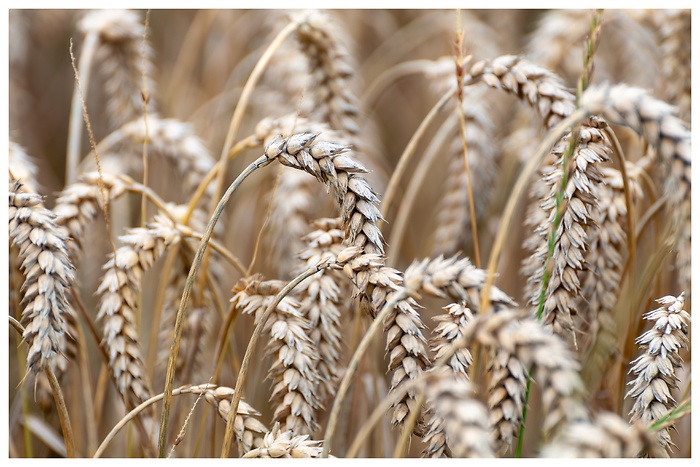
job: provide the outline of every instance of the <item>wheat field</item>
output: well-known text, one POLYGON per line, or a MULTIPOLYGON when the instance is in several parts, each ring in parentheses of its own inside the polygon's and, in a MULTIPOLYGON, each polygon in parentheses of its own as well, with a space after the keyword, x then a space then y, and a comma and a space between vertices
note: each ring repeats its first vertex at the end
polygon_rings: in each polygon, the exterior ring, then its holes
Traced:
POLYGON ((691 457, 691 293, 690 10, 9 10, 8 348, 8 454, 10 458, 83 457, 123 458, 316 457, 691 457))

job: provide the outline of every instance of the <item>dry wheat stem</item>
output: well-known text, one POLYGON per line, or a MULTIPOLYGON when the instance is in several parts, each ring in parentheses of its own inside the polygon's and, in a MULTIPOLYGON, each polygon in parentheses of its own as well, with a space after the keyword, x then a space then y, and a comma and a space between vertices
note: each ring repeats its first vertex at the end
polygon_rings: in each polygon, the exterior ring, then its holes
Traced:
POLYGON ((167 370, 165 388, 164 392, 165 396, 162 410, 158 446, 158 457, 165 457, 165 447, 167 436, 167 424, 170 408, 170 394, 172 390, 174 375, 185 312, 196 275, 200 267, 204 253, 213 233, 214 228, 226 204, 237 187, 255 170, 268 164, 272 161, 265 156, 261 156, 247 167, 228 188, 219 202, 212 217, 208 223, 189 272, 176 317, 174 330, 167 370))
POLYGON ((81 92, 79 88, 79 82, 83 82, 86 87, 89 83, 92 60, 99 44, 99 35, 95 30, 93 32, 86 34, 81 48, 80 59, 78 67, 78 73, 79 79, 75 83, 72 97, 68 131, 69 132, 66 154, 66 174, 65 185, 68 185, 76 181, 77 175, 77 168, 80 161, 80 147, 83 123, 82 121, 81 92))
POLYGON ((71 61, 80 97, 83 119, 87 129, 91 146, 99 176, 99 183, 102 202, 102 208, 105 214, 104 218, 107 232, 107 237, 113 251, 116 252, 116 247, 112 237, 111 230, 109 224, 109 204, 107 203, 99 155, 87 109, 87 105, 82 90, 79 75, 75 63, 75 58, 72 51, 73 44, 71 39, 69 48, 69 52, 71 57, 71 61))

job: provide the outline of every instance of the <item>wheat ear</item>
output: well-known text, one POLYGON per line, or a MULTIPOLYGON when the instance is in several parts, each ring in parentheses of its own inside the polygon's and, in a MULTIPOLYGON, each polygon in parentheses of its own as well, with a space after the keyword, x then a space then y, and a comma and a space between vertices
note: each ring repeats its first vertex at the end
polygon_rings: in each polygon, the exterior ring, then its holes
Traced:
POLYGON ((646 453, 655 458, 659 450, 654 439, 653 433, 640 423, 630 425, 617 415, 612 413, 604 412, 596 416, 595 421, 580 421, 566 426, 558 437, 543 449, 541 457, 552 458, 634 458, 646 453))
MULTIPOLYGON (((295 289, 296 297, 299 301, 301 314, 309 321, 310 327, 309 336, 319 354, 317 369, 319 376, 319 400, 322 402, 335 394, 338 380, 341 370, 339 366, 342 333, 340 328, 341 314, 346 308, 347 301, 343 299, 349 295, 350 285, 341 272, 334 269, 323 269, 304 281, 295 289)), ((335 262, 344 248, 342 244, 344 238, 340 218, 333 219, 317 219, 312 225, 315 229, 304 238, 307 245, 298 255, 303 264, 303 270, 325 261, 335 262)))
POLYGON ((104 266, 105 273, 97 291, 101 298, 98 318, 103 321, 103 341, 109 356, 109 366, 119 392, 125 399, 128 406, 135 406, 147 399, 150 392, 138 342, 135 319, 138 294, 144 272, 149 269, 168 247, 180 241, 181 236, 172 222, 163 216, 157 215, 152 223, 143 228, 130 229, 127 234, 120 237, 122 245, 104 266))
MULTIPOLYGON (((678 297, 666 296, 656 300, 662 306, 646 313, 643 318, 653 322, 653 327, 635 340, 640 348, 640 356, 631 363, 632 367, 630 371, 636 378, 629 383, 632 387, 625 397, 634 399, 634 404, 630 413, 632 422, 641 419, 645 425, 655 421, 677 405, 671 394, 671 390, 677 388, 677 377, 674 371, 681 366, 680 350, 688 347, 689 341, 688 337, 690 316, 683 308, 686 294, 682 293, 678 297)), ((657 433, 658 445, 667 453, 673 445, 668 428, 664 428, 657 433)))
POLYGON ((536 232, 526 243, 533 252, 523 265, 524 276, 528 277, 527 295, 538 316, 559 335, 573 338, 574 345, 576 341, 573 317, 576 313, 578 297, 580 293, 582 274, 587 268, 584 256, 600 209, 597 198, 598 187, 602 182, 602 174, 597 166, 607 160, 611 151, 603 129, 608 125, 597 119, 590 119, 581 128, 575 149, 568 164, 569 170, 563 192, 563 208, 557 205, 556 195, 561 189, 563 156, 569 144, 570 135, 561 140, 552 150, 552 156, 558 160, 555 166, 545 169, 544 180, 550 189, 539 206, 543 214, 533 216, 527 221, 536 232), (549 264, 547 260, 550 248, 549 241, 551 226, 559 214, 562 218, 554 237, 554 247, 549 264), (542 301, 542 284, 546 273, 550 278, 542 301))
MULTIPOLYGON (((601 167, 602 183, 598 187, 597 195, 599 202, 599 218, 595 220, 599 228, 593 232, 585 258, 590 270, 585 276, 582 286, 582 293, 588 306, 582 306, 583 312, 579 314, 580 319, 577 327, 592 339, 615 340, 613 313, 619 294, 625 258, 626 239, 628 234, 626 219, 628 215, 621 172, 615 168, 601 167)), ((639 181, 639 170, 635 164, 626 163, 626 167, 633 203, 642 198, 642 190, 639 181)), ((584 349, 590 345, 590 341, 584 343, 584 349)))
MULTIPOLYGON (((274 421, 282 423, 286 430, 290 430, 296 434, 309 434, 319 429, 314 415, 319 406, 317 387, 319 378, 317 370, 318 355, 309 336, 309 322, 304 318, 299 310, 300 303, 291 297, 285 297, 277 306, 274 312, 265 323, 265 329, 269 334, 269 342, 266 351, 274 358, 268 375, 272 381, 272 390, 271 401, 274 408, 274 421)), ((286 283, 281 281, 261 281, 260 275, 241 280, 233 289, 232 305, 242 313, 255 315, 257 325, 263 313, 286 283)))
POLYGON ((356 99, 349 87, 349 82, 354 73, 353 67, 348 63, 348 56, 337 37, 337 29, 333 28, 332 20, 324 14, 319 12, 303 12, 304 17, 295 32, 300 49, 308 59, 310 72, 313 81, 309 89, 310 97, 309 101, 312 106, 310 116, 317 121, 326 122, 334 129, 345 132, 349 136, 356 136, 359 132, 359 127, 356 121, 359 114, 356 99))
POLYGON ((610 123, 627 126, 642 136, 655 148, 662 163, 663 173, 669 172, 668 188, 672 205, 679 208, 674 210, 674 215, 678 217, 680 225, 680 238, 679 247, 683 248, 676 257, 676 266, 679 271, 679 277, 683 288, 690 291, 691 277, 691 260, 690 199, 692 178, 690 141, 691 137, 690 131, 685 123, 676 116, 674 107, 651 96, 645 90, 624 85, 600 85, 588 89, 581 98, 581 105, 591 113, 602 116, 610 123))
POLYGON ((440 432, 444 431, 444 436, 441 444, 449 446, 450 455, 457 458, 476 457, 485 458, 494 457, 493 442, 490 435, 488 411, 482 402, 477 399, 474 385, 463 378, 458 378, 455 372, 443 369, 432 376, 433 381, 428 381, 428 405, 432 407, 434 412, 429 424, 429 431, 440 432))
POLYGON ((691 12, 688 8, 684 10, 668 10, 658 11, 660 17, 658 28, 659 46, 663 57, 661 64, 662 85, 665 91, 665 98, 678 107, 680 117, 689 122, 691 118, 691 49, 690 45, 691 23, 691 12))
POLYGON ((309 435, 294 435, 291 430, 282 431, 279 423, 276 423, 272 430, 264 436, 263 442, 261 446, 246 453, 243 457, 246 458, 316 458, 321 457, 321 441, 310 440, 309 435))
POLYGON ((22 307, 23 305, 22 319, 26 324, 23 338, 29 345, 27 360, 27 372, 35 375, 47 367, 53 367, 65 348, 66 323, 63 316, 69 308, 66 292, 74 280, 74 268, 70 261, 66 244, 67 240, 55 223, 55 213, 43 207, 41 197, 33 193, 24 193, 20 191, 20 184, 10 182, 8 211, 9 235, 11 242, 19 248, 20 267, 26 278, 21 290, 23 294, 22 307))
MULTIPOLYGON (((433 318, 438 324, 433 331, 434 336, 431 340, 431 349, 435 354, 433 365, 445 355, 450 349, 450 345, 462 338, 464 329, 467 323, 473 319, 473 312, 462 303, 454 303, 443 308, 444 313, 433 318)), ((453 457, 447 445, 445 430, 444 417, 432 410, 424 438, 427 447, 422 454, 426 457, 453 457)), ((447 364, 454 374, 454 378, 468 380, 468 369, 472 362, 472 355, 468 348, 460 348, 450 357, 447 364)))
MULTIPOLYGON (((281 170, 276 188, 271 192, 269 222, 264 240, 264 244, 275 262, 271 266, 277 277, 288 277, 296 265, 295 256, 305 245, 301 238, 310 232, 309 224, 315 219, 328 214, 332 211, 332 202, 325 201, 322 188, 311 175, 299 171, 281 170), (319 198, 324 198, 319 203, 319 198)), ((321 133, 319 140, 332 141, 346 146, 350 142, 324 124, 290 114, 279 118, 264 118, 256 127, 255 136, 258 144, 265 145, 278 135, 289 136, 295 133, 321 133)))
POLYGON ((144 99, 148 97, 148 114, 154 115, 156 111, 154 95, 155 84, 152 79, 153 67, 151 60, 152 50, 148 44, 142 56, 143 25, 137 13, 125 10, 100 10, 87 13, 80 21, 78 27, 85 36, 95 35, 100 39, 96 57, 97 61, 101 62, 99 70, 105 81, 105 90, 108 95, 107 112, 114 128, 118 127, 143 115, 144 99), (148 96, 142 96, 144 74, 146 78, 145 88, 148 96), (146 57, 144 70, 144 56, 146 57))
POLYGON ((511 358, 518 361, 526 373, 530 372, 534 380, 541 388, 545 414, 544 425, 544 433, 550 433, 560 427, 565 422, 588 420, 588 409, 582 404, 583 392, 583 384, 578 373, 579 364, 563 340, 549 330, 544 328, 543 324, 519 310, 507 309, 505 304, 496 307, 497 313, 489 312, 477 315, 466 327, 460 345, 468 346, 477 341, 489 349, 497 349, 510 354, 511 358))

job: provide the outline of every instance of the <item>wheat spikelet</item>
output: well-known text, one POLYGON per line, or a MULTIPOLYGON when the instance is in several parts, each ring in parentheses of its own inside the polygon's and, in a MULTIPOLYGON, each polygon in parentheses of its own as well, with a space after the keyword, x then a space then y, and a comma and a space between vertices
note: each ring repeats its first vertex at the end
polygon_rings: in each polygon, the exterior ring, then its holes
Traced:
MULTIPOLYGON (((430 421, 428 433, 445 431, 440 440, 442 445, 448 445, 452 457, 464 458, 469 457, 494 457, 493 443, 490 436, 489 427, 488 412, 485 406, 477 400, 474 386, 464 378, 460 378, 452 371, 443 371, 431 376, 435 379, 428 384, 428 404, 433 407, 434 413, 430 421)), ((429 444, 428 452, 434 448, 429 444)))
MULTIPOLYGON (((259 417, 261 414, 242 399, 239 404, 234 422, 234 432, 238 445, 240 456, 250 451, 254 448, 258 448, 264 445, 264 436, 270 431, 255 417, 259 417)), ((220 416, 227 422, 230 414, 230 401, 234 393, 233 388, 211 384, 203 384, 196 386, 189 387, 182 391, 193 394, 203 394, 207 402, 215 408, 220 416)))
MULTIPOLYGON (((272 381, 272 390, 271 401, 275 409, 273 421, 284 423, 285 429, 297 434, 308 434, 317 430, 318 425, 315 419, 315 412, 319 405, 318 395, 315 389, 319 379, 317 368, 318 355, 309 336, 309 322, 300 314, 298 301, 287 296, 279 304, 265 324, 264 330, 269 331, 270 337, 266 352, 274 358, 268 375, 272 381)), ((234 294, 231 300, 234 307, 244 314, 254 314, 256 323, 277 294, 286 284, 281 281, 261 281, 261 277, 257 275, 240 281, 233 289, 234 294)))
MULTIPOLYGON (((433 330, 434 336, 431 341, 432 346, 431 349, 435 354, 434 361, 441 359, 451 344, 462 337, 464 328, 474 317, 473 313, 464 303, 453 303, 443 308, 444 313, 433 318, 433 320, 439 323, 433 330)), ((456 351, 449 360, 448 364, 454 373, 468 378, 467 372, 472 360, 471 352, 467 348, 463 348, 456 351)))
POLYGON ((263 442, 261 446, 246 453, 243 457, 246 458, 316 458, 321 457, 322 448, 321 447, 322 442, 311 440, 308 435, 294 435, 291 430, 282 431, 279 423, 276 423, 272 430, 264 436, 263 442))
MULTIPOLYGON (((669 410, 677 405, 671 394, 671 390, 677 388, 677 377, 674 371, 681 366, 680 350, 688 347, 688 322, 691 316, 683 309, 686 294, 682 293, 678 297, 666 296, 656 300, 662 306, 646 313, 643 318, 653 322, 653 327, 635 340, 640 348, 640 356, 631 363, 632 367, 630 371, 636 378, 628 384, 632 386, 625 397, 635 399, 631 414, 631 423, 641 419, 644 424, 648 424, 659 419, 669 410)), ((658 445, 667 452, 673 446, 668 427, 657 432, 658 445)))
POLYGON ((149 43, 145 45, 145 68, 142 54, 144 27, 137 13, 125 10, 100 10, 87 13, 79 22, 78 28, 84 35, 93 34, 98 35, 99 43, 96 58, 101 63, 99 70, 105 81, 105 90, 108 96, 107 113, 114 129, 141 116, 144 110, 143 99, 147 99, 148 114, 156 113, 156 108, 154 96, 155 84, 152 78, 153 66, 151 59, 153 53, 149 43), (145 91, 147 96, 142 96, 144 73, 146 77, 145 91))
POLYGON ((143 275, 164 252, 167 248, 180 241, 181 237, 174 224, 162 215, 157 215, 147 227, 130 229, 127 234, 120 237, 122 245, 103 267, 106 272, 97 290, 101 297, 98 318, 103 321, 103 341, 109 357, 109 366, 119 392, 130 405, 137 405, 148 398, 150 391, 145 376, 145 371, 138 342, 135 319, 138 293, 143 275))
MULTIPOLYGON (((427 258, 421 261, 416 261, 407 268, 404 277, 404 285, 410 292, 420 292, 441 298, 449 298, 462 301, 476 308, 480 302, 480 294, 486 279, 486 271, 477 268, 466 258, 459 258, 456 256, 448 258, 439 257, 431 260, 427 258)), ((514 301, 506 294, 495 286, 489 289, 492 308, 496 311, 500 311, 516 305, 514 301)))
POLYGON ((577 422, 566 426, 555 440, 544 448, 541 454, 544 457, 567 458, 571 457, 582 458, 632 458, 647 453, 654 457, 659 450, 656 444, 652 433, 639 423, 630 425, 617 415, 609 412, 605 412, 597 415, 594 422, 586 421, 577 422))
MULTIPOLYGON (((606 160, 611 151, 603 130, 607 125, 598 119, 589 119, 586 125, 582 126, 579 139, 569 161, 566 187, 563 191, 564 206, 555 235, 549 266, 546 265, 550 250, 549 239, 559 208, 556 201, 557 193, 561 190, 563 157, 569 144, 570 135, 562 139, 552 150, 552 156, 557 158, 556 166, 544 170, 544 179, 550 190, 540 203, 541 215, 533 215, 526 221, 534 230, 533 236, 525 242, 532 252, 530 257, 523 264, 523 274, 528 277, 527 296, 538 317, 546 266, 550 268, 550 278, 544 297, 542 316, 543 322, 552 328, 556 334, 568 337, 573 335, 574 346, 576 342, 573 317, 576 313, 578 298, 581 286, 581 276, 586 267, 584 256, 595 221, 599 216, 599 205, 597 201, 597 188, 602 181, 602 175, 597 165, 606 160)), ((536 192, 534 200, 540 200, 541 192, 536 192)))
POLYGON ((10 182, 8 211, 9 237, 12 243, 18 247, 20 266, 26 278, 21 290, 23 297, 21 304, 24 308, 21 320, 26 324, 23 336, 29 347, 27 359, 27 372, 35 375, 48 366, 54 367, 65 347, 66 324, 63 316, 69 307, 65 292, 71 285, 74 278, 74 269, 70 261, 66 245, 66 238, 58 229, 54 221, 55 214, 42 206, 42 198, 34 193, 21 193, 19 183, 10 182))
MULTIPOLYGON (((294 291, 300 304, 300 310, 303 317, 309 320, 310 328, 309 335, 319 355, 317 370, 319 374, 319 400, 323 401, 335 394, 338 380, 341 370, 338 363, 341 351, 341 332, 340 327, 341 311, 347 306, 343 298, 349 295, 349 284, 340 271, 332 269, 322 269, 299 285, 294 291)), ((304 238, 307 247, 299 253, 299 259, 304 263, 304 270, 323 261, 336 261, 338 256, 343 250, 342 242, 344 238, 340 219, 317 219, 313 224, 314 230, 304 238)))

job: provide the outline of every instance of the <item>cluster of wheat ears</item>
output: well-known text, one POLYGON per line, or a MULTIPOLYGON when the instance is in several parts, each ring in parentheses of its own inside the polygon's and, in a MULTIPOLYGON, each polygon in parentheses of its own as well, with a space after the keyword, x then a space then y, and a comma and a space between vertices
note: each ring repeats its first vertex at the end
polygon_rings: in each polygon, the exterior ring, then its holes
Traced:
POLYGON ((72 11, 10 10, 9 275, 9 456, 14 457, 684 457, 690 456, 690 156, 690 10, 348 11, 72 11))

